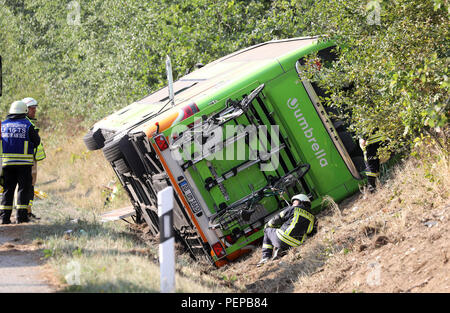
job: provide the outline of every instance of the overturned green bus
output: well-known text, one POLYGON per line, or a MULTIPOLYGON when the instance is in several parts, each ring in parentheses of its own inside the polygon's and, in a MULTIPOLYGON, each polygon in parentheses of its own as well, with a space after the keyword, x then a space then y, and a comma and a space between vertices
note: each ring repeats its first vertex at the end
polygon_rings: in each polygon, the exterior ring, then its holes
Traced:
POLYGON ((168 86, 96 123, 85 137, 86 146, 92 150, 101 148, 128 194, 138 217, 147 223, 154 234, 158 234, 157 192, 168 186, 173 186, 175 193, 174 230, 177 238, 195 258, 205 258, 219 266, 247 252, 263 235, 263 224, 285 206, 292 195, 302 192, 310 197, 314 212, 320 211, 323 198, 327 196, 339 201, 358 191, 364 165, 363 153, 348 131, 344 122, 335 118, 330 108, 322 106, 319 97, 323 92, 317 85, 302 78, 305 65, 304 58, 311 53, 317 53, 317 67, 328 66, 336 57, 333 43, 320 41, 314 37, 270 41, 256 45, 223 57, 177 80, 173 85, 174 98, 170 99, 168 86))

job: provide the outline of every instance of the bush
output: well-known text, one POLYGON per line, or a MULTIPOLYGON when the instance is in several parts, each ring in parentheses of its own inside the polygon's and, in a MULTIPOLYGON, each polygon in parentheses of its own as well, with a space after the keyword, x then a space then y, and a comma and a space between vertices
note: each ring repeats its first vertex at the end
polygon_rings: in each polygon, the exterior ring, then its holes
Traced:
POLYGON ((446 145, 448 139, 444 132, 448 127, 449 97, 449 10, 448 1, 432 0, 373 1, 368 2, 336 0, 334 1, 316 1, 307 18, 311 21, 312 26, 311 31, 324 34, 323 39, 334 39, 340 48, 340 58, 331 68, 320 73, 310 73, 330 94, 324 99, 327 105, 340 108, 349 107, 347 111, 342 110, 357 135, 365 136, 376 130, 390 139, 387 149, 398 151, 409 147, 413 140, 425 132, 433 135, 446 145), (344 88, 352 84, 354 88, 344 88))
POLYGON ((40 120, 64 128, 67 117, 79 121, 86 126, 128 104, 145 96, 166 84, 165 58, 171 56, 175 79, 184 75, 197 63, 206 63, 239 49, 268 40, 322 34, 322 39, 333 39, 339 46, 340 57, 331 67, 318 73, 309 73, 329 92, 324 104, 341 109, 341 113, 350 123, 356 135, 364 136, 376 129, 390 139, 387 149, 400 151, 408 148, 415 138, 426 132, 438 139, 445 148, 447 143, 449 100, 449 6, 447 0, 410 0, 361 2, 356 0, 308 1, 300 0, 260 1, 216 0, 212 6, 208 0, 143 1, 91 0, 79 0, 68 2, 50 2, 43 0, 3 0, 0 9, 0 52, 4 60, 4 97, 0 98, 1 107, 5 112, 12 101, 27 96, 35 97, 40 103, 40 120))

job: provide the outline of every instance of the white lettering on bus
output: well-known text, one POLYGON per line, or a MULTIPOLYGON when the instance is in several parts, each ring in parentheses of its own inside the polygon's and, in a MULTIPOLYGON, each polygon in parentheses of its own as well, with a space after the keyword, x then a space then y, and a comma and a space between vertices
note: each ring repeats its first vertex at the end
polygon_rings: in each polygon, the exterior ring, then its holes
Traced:
POLYGON ((288 98, 287 105, 291 110, 295 110, 294 115, 303 131, 303 133, 308 142, 311 143, 311 148, 314 154, 319 161, 319 164, 323 167, 327 166, 328 162, 326 158, 326 153, 323 148, 321 149, 319 144, 313 134, 313 128, 309 126, 308 122, 301 111, 299 107, 299 103, 297 98, 288 98))

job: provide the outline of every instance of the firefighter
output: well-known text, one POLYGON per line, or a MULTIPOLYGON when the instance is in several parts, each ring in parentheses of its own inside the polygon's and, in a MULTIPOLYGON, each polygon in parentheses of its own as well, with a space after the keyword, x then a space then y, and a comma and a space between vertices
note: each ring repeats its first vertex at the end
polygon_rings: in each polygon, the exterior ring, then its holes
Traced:
MULTIPOLYGON (((45 159, 46 155, 41 140, 41 143, 35 148, 34 155, 34 159, 32 169, 32 188, 30 189, 29 202, 27 209, 29 218, 32 219, 40 219, 34 214, 33 214, 31 209, 33 204, 34 198, 34 189, 37 177, 37 162, 45 159)), ((35 99, 29 97, 21 100, 27 105, 28 110, 27 117, 33 125, 38 133, 40 129, 35 125, 36 117, 36 112, 38 103, 35 99)))
POLYGON ((26 115, 28 110, 26 104, 22 101, 16 101, 11 104, 8 117, 1 124, 2 151, 0 156, 2 160, 3 182, 4 189, 0 206, 0 216, 2 224, 11 224, 10 219, 13 207, 15 189, 18 185, 17 202, 17 208, 16 223, 22 223, 29 222, 27 208, 29 201, 29 195, 32 181, 31 170, 33 163, 34 148, 40 144, 40 138, 33 124, 27 119, 26 115))
POLYGON ((362 150, 363 150, 366 169, 365 173, 367 177, 368 187, 368 192, 373 193, 376 188, 376 181, 380 174, 380 160, 377 154, 378 150, 385 139, 383 135, 379 134, 375 131, 373 134, 366 139, 360 138, 359 142, 362 150))
POLYGON ((315 218, 311 211, 311 203, 309 198, 304 194, 299 194, 292 197, 291 201, 292 205, 284 209, 269 221, 265 226, 262 253, 262 257, 257 266, 261 266, 272 258, 272 260, 279 258, 286 253, 289 248, 298 246, 303 243, 307 235, 312 233, 314 226, 315 218))

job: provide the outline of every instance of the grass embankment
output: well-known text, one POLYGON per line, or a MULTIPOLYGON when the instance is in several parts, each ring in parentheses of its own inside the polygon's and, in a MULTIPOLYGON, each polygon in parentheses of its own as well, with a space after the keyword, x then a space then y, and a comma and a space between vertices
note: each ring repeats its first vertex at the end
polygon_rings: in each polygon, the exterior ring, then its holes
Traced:
POLYGON ((448 152, 434 149, 428 145, 421 145, 413 155, 393 168, 383 178, 383 183, 374 194, 359 193, 339 204, 332 203, 318 215, 319 223, 319 231, 314 237, 308 238, 300 248, 290 250, 281 263, 274 261, 259 269, 254 266, 260 257, 260 251, 255 251, 248 259, 240 261, 236 266, 220 269, 221 275, 233 278, 232 287, 252 292, 450 292, 450 263, 448 259, 450 255, 450 204, 449 195, 450 177, 448 152))
MULTIPOLYGON (((395 292, 450 291, 448 279, 449 263, 449 190, 450 182, 448 152, 433 151, 429 146, 422 146, 415 158, 411 157, 391 170, 376 193, 367 195, 364 191, 338 204, 333 203, 319 214, 319 232, 299 248, 290 250, 281 262, 272 262, 261 268, 254 267, 260 258, 260 247, 242 259, 216 270, 193 262, 186 254, 177 255, 177 292, 395 292)), ((158 245, 140 240, 138 234, 124 222, 100 223, 98 217, 101 212, 129 205, 129 201, 123 191, 105 207, 106 194, 104 186, 116 181, 113 171, 105 161, 101 151, 86 152, 81 133, 66 139, 45 138, 48 158, 40 164, 37 187, 48 194, 48 199, 36 201, 35 212, 43 219, 32 227, 32 237, 44 245, 42 256, 55 271, 62 291, 103 292, 159 292, 158 245)))
MULTIPOLYGON (((149 245, 139 239, 137 233, 124 222, 101 223, 98 216, 103 212, 131 205, 122 188, 105 206, 105 200, 110 194, 108 187, 118 186, 116 177, 101 151, 87 151, 82 140, 84 132, 80 131, 77 135, 68 137, 49 135, 42 131, 47 155, 46 160, 39 162, 37 188, 48 194, 48 199, 35 201, 34 212, 42 218, 38 223, 30 224, 29 236, 42 247, 42 257, 56 274, 56 283, 62 291, 99 292, 159 292, 158 244, 149 245)), ((227 290, 208 281, 209 277, 201 277, 201 272, 180 270, 176 278, 177 292, 226 292, 227 290)), ((185 262, 192 262, 183 256, 177 259, 179 268, 185 262)))
POLYGON ((334 210, 325 211, 322 221, 322 227, 317 237, 309 243, 307 251, 322 251, 323 266, 309 274, 299 273, 293 285, 294 292, 450 292, 449 270, 450 238, 449 234, 450 202, 449 198, 450 174, 448 153, 431 149, 428 145, 420 146, 414 156, 394 168, 387 179, 375 194, 357 195, 352 200, 341 204, 334 210))

